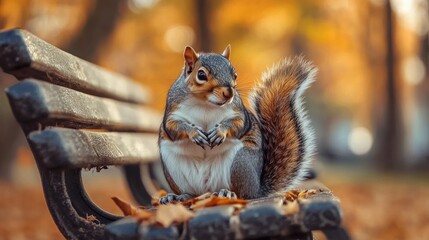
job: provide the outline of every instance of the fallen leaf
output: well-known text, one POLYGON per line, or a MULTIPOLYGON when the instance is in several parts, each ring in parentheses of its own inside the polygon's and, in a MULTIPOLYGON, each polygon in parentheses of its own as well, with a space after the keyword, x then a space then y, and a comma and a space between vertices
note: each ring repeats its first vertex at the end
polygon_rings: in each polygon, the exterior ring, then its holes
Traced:
POLYGON ((160 205, 159 200, 162 197, 167 195, 167 192, 164 190, 162 189, 158 191, 152 196, 151 204, 154 206, 156 206, 160 205))
POLYGON ((299 192, 300 191, 295 190, 291 190, 286 192, 285 191, 284 195, 286 199, 286 200, 291 202, 296 200, 298 198, 299 192))
POLYGON ((164 190, 162 189, 158 191, 154 194, 154 197, 159 198, 167 195, 167 192, 164 190))
POLYGON ((168 227, 169 226, 173 223, 182 223, 187 221, 194 216, 194 213, 185 208, 183 205, 179 204, 169 204, 167 205, 160 205, 157 210, 156 213, 155 217, 155 221, 164 227, 168 227))
POLYGON ((124 216, 134 216, 136 215, 143 210, 129 203, 124 201, 121 199, 117 197, 112 197, 112 199, 115 203, 121 210, 123 212, 124 216))
POLYGON ((132 216, 136 218, 139 223, 141 223, 143 221, 153 222, 153 221, 155 214, 154 212, 151 212, 139 209, 141 210, 139 211, 138 211, 136 215, 132 216))
POLYGON ((192 198, 186 200, 181 203, 183 205, 188 207, 196 203, 197 202, 211 197, 212 193, 208 192, 205 193, 199 196, 192 198))
POLYGON ((236 213, 237 214, 239 214, 240 210, 244 208, 246 205, 240 204, 232 204, 231 206, 233 207, 234 211, 233 210, 235 216, 236 213))
POLYGON ((304 191, 299 194, 298 197, 299 198, 304 198, 304 199, 316 194, 321 192, 324 190, 318 189, 310 189, 305 191, 304 191))
POLYGON ((305 198, 306 194, 307 194, 308 190, 305 190, 298 193, 298 198, 305 198))
POLYGON ((129 203, 124 201, 121 199, 117 197, 112 197, 112 199, 115 203, 121 210, 123 212, 124 216, 132 216, 136 218, 138 222, 147 221, 152 221, 153 218, 155 214, 152 212, 147 211, 133 205, 129 203))
POLYGON ((323 191, 322 189, 310 189, 301 191, 295 190, 291 190, 284 193, 282 194, 284 195, 286 200, 290 202, 294 201, 298 199, 304 199, 308 198, 308 197, 320 192, 324 192, 323 191))
POLYGON ((193 198, 193 200, 200 201, 198 200, 203 200, 211 197, 212 195, 212 193, 211 192, 207 192, 197 197, 193 198))
POLYGON ((298 202, 299 201, 290 201, 292 202, 287 202, 285 206, 283 208, 285 216, 286 215, 292 215, 298 213, 300 209, 298 202))
POLYGON ((160 205, 159 200, 160 199, 155 199, 154 197, 151 201, 151 205, 157 207, 155 206, 159 206, 160 205))
POLYGON ((202 208, 207 207, 217 206, 224 205, 230 205, 235 204, 246 205, 248 202, 246 200, 242 199, 234 199, 222 198, 212 195, 210 197, 196 202, 192 205, 189 207, 193 210, 202 208))

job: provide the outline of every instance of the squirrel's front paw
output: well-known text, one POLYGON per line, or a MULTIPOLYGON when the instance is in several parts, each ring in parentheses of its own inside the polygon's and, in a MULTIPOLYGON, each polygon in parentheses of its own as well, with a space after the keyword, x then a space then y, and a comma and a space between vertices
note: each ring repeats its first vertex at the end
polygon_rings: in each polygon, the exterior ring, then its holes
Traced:
POLYGON ((204 145, 210 145, 207 136, 201 127, 195 126, 195 124, 190 124, 191 129, 190 130, 188 133, 189 139, 194 143, 198 145, 202 148, 204 149, 204 145))
POLYGON ((208 131, 207 136, 208 136, 208 140, 210 144, 211 149, 212 148, 218 145, 219 145, 225 141, 227 133, 227 129, 220 124, 216 124, 215 127, 208 131))
POLYGON ((233 192, 227 189, 222 189, 218 192, 214 192, 213 195, 223 198, 234 199, 238 198, 237 197, 236 193, 233 192))
POLYGON ((185 194, 179 195, 171 193, 168 193, 168 194, 160 198, 159 201, 160 204, 165 204, 178 202, 182 202, 193 197, 189 194, 185 194))

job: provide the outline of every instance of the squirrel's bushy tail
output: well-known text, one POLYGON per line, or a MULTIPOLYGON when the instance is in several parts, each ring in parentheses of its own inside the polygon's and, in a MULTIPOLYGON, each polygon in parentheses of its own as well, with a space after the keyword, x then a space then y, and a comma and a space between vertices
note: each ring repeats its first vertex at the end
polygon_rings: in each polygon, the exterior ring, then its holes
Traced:
POLYGON ((305 175, 311 161, 311 156, 314 152, 313 137, 313 133, 306 116, 305 111, 302 106, 301 95, 314 79, 317 69, 309 62, 300 56, 292 59, 284 59, 269 69, 263 74, 261 83, 255 87, 251 95, 251 103, 253 110, 256 114, 260 124, 263 140, 264 165, 261 178, 261 190, 264 194, 268 194, 294 187, 305 175))

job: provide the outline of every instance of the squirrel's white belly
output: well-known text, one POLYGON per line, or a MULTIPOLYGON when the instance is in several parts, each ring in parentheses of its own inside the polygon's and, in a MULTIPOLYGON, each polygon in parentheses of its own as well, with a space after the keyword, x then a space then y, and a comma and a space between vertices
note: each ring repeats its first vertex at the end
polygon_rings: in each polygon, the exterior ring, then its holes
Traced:
MULTIPOLYGON (((221 144, 211 149, 206 145, 204 150, 199 146, 188 139, 176 141, 160 140, 160 151, 164 164, 175 183, 180 188, 181 192, 195 195, 199 195, 208 192, 218 191, 223 188, 230 189, 230 175, 232 162, 238 150, 242 148, 242 142, 237 139, 227 139, 221 144)), ((200 127, 205 131, 209 130, 222 120, 230 118, 236 114, 231 105, 227 105, 222 107, 216 106, 196 99, 190 98, 182 103, 180 107, 173 113, 174 118, 181 119, 200 127)))
POLYGON ((200 147, 189 140, 182 140, 174 142, 166 141, 161 141, 161 153, 164 164, 176 184, 180 189, 182 193, 186 193, 194 195, 199 195, 208 192, 213 192, 218 191, 223 188, 230 189, 230 175, 232 162, 238 150, 242 148, 242 142, 236 139, 227 139, 224 143, 211 149, 207 146, 205 151, 200 147))

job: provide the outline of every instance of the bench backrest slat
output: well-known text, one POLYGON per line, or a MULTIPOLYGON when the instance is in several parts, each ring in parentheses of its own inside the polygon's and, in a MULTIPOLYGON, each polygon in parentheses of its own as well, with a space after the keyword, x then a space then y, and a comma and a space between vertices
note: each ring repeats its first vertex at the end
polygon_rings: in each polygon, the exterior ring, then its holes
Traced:
POLYGON ((148 102, 150 97, 148 91, 140 85, 134 83, 129 79, 121 75, 108 71, 88 62, 78 58, 57 48, 26 31, 17 29, 0 33, 0 65, 3 71, 10 73, 17 77, 18 79, 35 78, 70 88, 93 95, 115 99, 128 102, 143 103, 148 102))
POLYGON ((85 128, 102 129, 119 131, 152 132, 156 133, 159 128, 162 116, 157 112, 143 106, 97 97, 82 93, 63 87, 35 80, 28 79, 6 89, 7 94, 9 98, 15 115, 18 121, 25 123, 32 122, 37 122, 45 126, 63 126, 73 128, 85 128))
MULTIPOLYGON (((127 179, 135 179, 130 185, 131 192, 145 203, 150 202, 150 196, 142 182, 140 164, 146 168, 160 160, 157 144, 157 134, 162 115, 141 105, 148 102, 150 96, 145 88, 123 76, 111 72, 64 52, 23 30, 0 31, 0 69, 15 76, 21 81, 6 90, 14 114, 24 131, 38 166, 47 203, 55 222, 65 237, 71 239, 104 239, 104 225, 120 218, 102 210, 94 204, 86 194, 81 177, 81 168, 103 167, 111 165, 124 166, 127 179), (97 223, 87 219, 88 215, 96 217, 97 223)), ((150 173, 144 178, 151 179, 150 173)))
POLYGON ((48 168, 85 168, 98 167, 112 165, 118 165, 144 163, 156 161, 159 157, 157 146, 157 137, 155 134, 133 133, 119 133, 107 132, 101 133, 61 128, 50 128, 43 131, 38 131, 32 132, 29 136, 29 141, 35 154, 38 158, 43 159, 44 166, 48 168))

